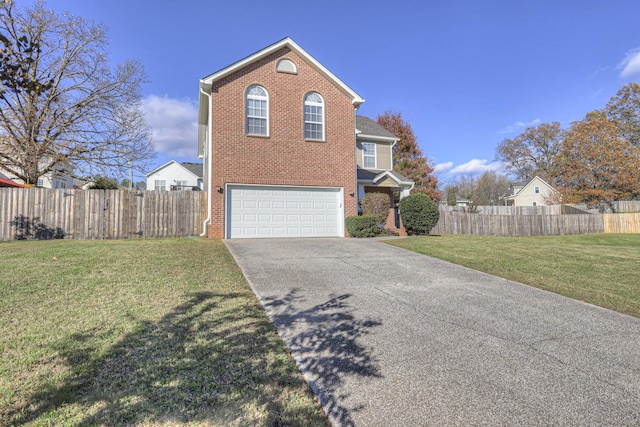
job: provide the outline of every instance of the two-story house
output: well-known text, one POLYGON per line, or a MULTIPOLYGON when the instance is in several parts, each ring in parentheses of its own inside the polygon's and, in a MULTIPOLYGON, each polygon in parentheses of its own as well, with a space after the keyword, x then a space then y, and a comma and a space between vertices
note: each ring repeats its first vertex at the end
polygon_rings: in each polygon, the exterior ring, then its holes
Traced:
POLYGON ((202 163, 184 162, 179 163, 173 159, 150 172, 145 175, 146 181, 146 189, 160 191, 168 190, 189 191, 198 191, 203 189, 203 167, 202 163))
POLYGON ((536 176, 526 182, 510 183, 510 195, 504 198, 507 206, 542 206, 550 203, 557 191, 553 187, 540 177, 536 176))
POLYGON ((412 183, 392 172, 391 149, 397 138, 372 126, 373 122, 365 118, 356 118, 356 110, 365 100, 288 37, 200 80, 199 111, 199 152, 204 161, 204 178, 210 194, 205 233, 210 237, 227 238, 272 237, 345 236, 345 217, 357 215, 359 198, 374 188, 400 197, 412 183))

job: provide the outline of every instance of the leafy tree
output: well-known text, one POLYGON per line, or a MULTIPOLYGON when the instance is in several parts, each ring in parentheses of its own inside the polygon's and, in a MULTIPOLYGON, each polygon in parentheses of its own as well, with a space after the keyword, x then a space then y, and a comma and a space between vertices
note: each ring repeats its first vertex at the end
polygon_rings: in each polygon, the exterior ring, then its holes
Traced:
POLYGON ((485 206, 498 205, 502 204, 502 200, 509 190, 510 186, 510 182, 508 178, 498 173, 490 171, 487 171, 477 179, 473 195, 473 203, 477 206, 485 206))
POLYGON ((527 127, 524 132, 512 139, 505 139, 498 146, 496 152, 496 158, 504 163, 509 172, 521 180, 528 180, 537 175, 554 186, 557 177, 560 173, 555 160, 561 148, 564 133, 559 122, 551 123, 543 123, 537 126, 527 127))
POLYGON ((621 88, 614 97, 613 96, 605 108, 607 117, 614 123, 619 130, 620 134, 636 147, 640 146, 640 85, 636 83, 629 83, 621 88))
POLYGON ((423 193, 437 201, 441 200, 441 195, 437 189, 438 183, 437 179, 433 174, 434 169, 430 166, 429 161, 423 154, 418 145, 416 137, 412 129, 411 125, 402 118, 401 113, 387 111, 382 115, 378 115, 377 122, 383 127, 398 137, 400 141, 395 145, 393 154, 394 160, 394 170, 406 177, 414 181, 415 185, 411 193, 423 193))
POLYGON ((373 215, 376 219, 376 223, 383 226, 385 225, 389 212, 391 206, 390 197, 388 194, 380 193, 366 193, 361 202, 362 212, 365 215, 373 215))
POLYGON ((415 193, 401 199, 399 203, 399 207, 401 218, 408 235, 424 235, 429 234, 439 219, 439 210, 436 204, 430 197, 423 193, 415 193))
POLYGON ((141 106, 141 87, 146 78, 142 65, 135 61, 128 61, 111 69, 107 56, 108 40, 104 26, 92 24, 82 18, 47 10, 41 0, 29 8, 17 9, 12 1, 1 1, 0 6, 0 167, 30 184, 35 184, 40 176, 59 167, 72 168, 80 175, 91 176, 96 173, 116 175, 126 170, 131 161, 143 171, 147 161, 154 156, 149 129, 145 122, 141 106))
POLYGON ((558 160, 562 174, 559 178, 560 189, 566 201, 595 204, 632 198, 640 194, 640 147, 632 145, 613 121, 608 118, 606 111, 596 111, 588 114, 584 120, 573 123, 565 138, 558 160))
POLYGON ((94 179, 92 184, 87 188, 92 189, 118 189, 119 187, 118 182, 116 178, 112 178, 96 175, 94 179))

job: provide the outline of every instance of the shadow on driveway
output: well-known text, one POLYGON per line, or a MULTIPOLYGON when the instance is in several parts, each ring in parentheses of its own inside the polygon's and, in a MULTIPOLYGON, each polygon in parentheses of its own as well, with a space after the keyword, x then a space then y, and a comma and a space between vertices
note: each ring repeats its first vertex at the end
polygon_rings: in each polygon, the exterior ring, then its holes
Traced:
POLYGON ((304 373, 328 414, 335 422, 342 426, 355 425, 350 411, 358 411, 362 407, 348 408, 342 404, 350 395, 342 388, 347 377, 381 378, 379 366, 369 350, 359 342, 360 338, 369 333, 371 329, 382 324, 377 321, 356 319, 348 302, 351 295, 344 294, 333 297, 324 303, 302 311, 294 308, 305 302, 298 289, 293 289, 282 298, 268 297, 263 300, 263 304, 304 373))

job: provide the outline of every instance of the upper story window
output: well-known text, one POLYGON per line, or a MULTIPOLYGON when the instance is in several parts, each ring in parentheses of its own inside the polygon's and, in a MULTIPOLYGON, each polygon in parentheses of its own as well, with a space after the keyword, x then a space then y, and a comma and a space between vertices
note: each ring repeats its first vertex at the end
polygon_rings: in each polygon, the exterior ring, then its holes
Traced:
POLYGON ((534 192, 535 194, 539 194, 540 192, 540 188, 539 186, 535 186, 534 188, 534 192))
POLYGON ((305 139, 324 141, 325 137, 324 132, 324 103, 322 98, 318 93, 312 92, 305 96, 304 103, 304 129, 305 139))
POLYGON ((367 142, 362 143, 363 163, 363 168, 367 168, 376 169, 376 143, 367 142))
POLYGON ((166 188, 166 181, 164 180, 154 180, 154 190, 159 191, 164 191, 166 188))
POLYGON ((246 131, 248 135, 268 136, 268 95, 266 90, 262 87, 258 85, 253 85, 248 88, 246 98, 246 131))

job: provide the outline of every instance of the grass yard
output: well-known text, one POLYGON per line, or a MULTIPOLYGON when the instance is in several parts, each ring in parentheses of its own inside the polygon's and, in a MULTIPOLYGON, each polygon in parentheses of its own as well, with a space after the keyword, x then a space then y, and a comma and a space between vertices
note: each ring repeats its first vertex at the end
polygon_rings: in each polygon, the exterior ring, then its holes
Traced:
POLYGON ((512 238, 508 237, 453 235, 416 237, 389 241, 390 244, 465 266, 494 275, 543 289, 640 318, 640 234, 593 234, 583 235, 529 237, 512 238))
POLYGON ((231 256, 221 241, 200 239, 157 239, 153 240, 7 242, 0 244, 2 270, 0 280, 0 425, 131 425, 216 426, 328 425, 319 404, 302 377, 231 256))

